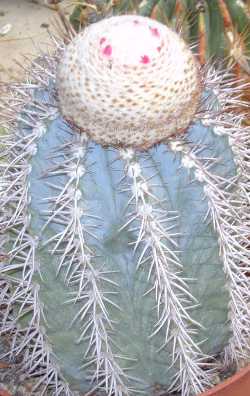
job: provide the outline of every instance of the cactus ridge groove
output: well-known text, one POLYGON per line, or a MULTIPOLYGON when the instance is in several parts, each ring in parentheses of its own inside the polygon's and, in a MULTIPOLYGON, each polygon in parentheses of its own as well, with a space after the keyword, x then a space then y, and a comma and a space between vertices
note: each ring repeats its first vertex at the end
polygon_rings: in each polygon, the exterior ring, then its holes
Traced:
MULTIPOLYGON (((32 128, 30 133, 21 134, 17 131, 18 141, 12 140, 13 133, 6 145, 8 152, 3 154, 10 159, 9 163, 0 164, 4 167, 3 178, 3 184, 9 187, 1 191, 1 197, 4 205, 8 205, 13 211, 8 220, 4 212, 1 225, 7 229, 11 229, 13 234, 7 242, 13 245, 8 254, 10 258, 9 263, 3 270, 11 273, 20 268, 22 272, 22 280, 9 275, 4 282, 4 294, 1 301, 7 305, 1 319, 1 333, 12 333, 13 337, 9 355, 11 359, 14 354, 23 354, 25 349, 22 370, 30 377, 39 375, 39 379, 34 387, 34 393, 38 388, 43 396, 49 387, 55 388, 55 395, 64 394, 68 396, 72 395, 60 372, 60 380, 58 368, 53 362, 50 347, 45 336, 42 332, 40 326, 41 317, 43 313, 38 297, 38 284, 30 285, 35 272, 39 272, 38 264, 35 260, 35 249, 38 241, 29 233, 30 216, 28 215, 29 197, 29 187, 28 176, 31 171, 30 160, 35 151, 36 140, 40 138, 47 129, 42 119, 49 118, 53 113, 53 107, 41 103, 37 106, 34 101, 32 87, 34 86, 19 86, 16 91, 17 97, 13 98, 12 106, 8 110, 14 111, 21 106, 23 115, 18 118, 17 122, 32 128), (29 313, 32 315, 28 327, 18 328, 16 323, 29 313), (26 104, 31 103, 35 111, 26 110, 26 104), (19 310, 12 310, 16 302, 19 306, 19 310)), ((11 129, 16 127, 10 119, 11 129)), ((4 237, 2 243, 6 242, 4 237)))
MULTIPOLYGON (((234 177, 226 179, 216 175, 211 172, 211 164, 202 164, 198 156, 184 146, 182 151, 183 155, 183 162, 189 159, 189 166, 195 169, 195 177, 202 183, 204 183, 204 193, 208 198, 209 206, 209 210, 206 216, 212 217, 213 226, 219 235, 220 253, 223 259, 224 266, 224 270, 230 283, 229 288, 231 295, 231 314, 233 335, 229 346, 231 349, 230 354, 232 358, 236 360, 240 358, 242 351, 248 349, 248 339, 249 335, 248 320, 250 312, 249 307, 249 300, 250 294, 247 286, 248 282, 246 273, 249 269, 248 251, 240 242, 239 238, 242 237, 241 217, 239 216, 238 205, 237 201, 235 206, 232 204, 234 200, 234 189, 232 189, 238 177, 234 177), (237 288, 237 284, 246 285, 246 288, 237 288), (235 262, 245 265, 238 268, 235 262)), ((244 351, 242 356, 246 357, 244 351)), ((248 238, 246 233, 245 238, 248 238)))
POLYGON ((152 277, 154 281, 151 289, 155 294, 158 320, 151 338, 164 327, 165 337, 164 343, 160 348, 164 348, 172 338, 173 339, 172 364, 180 364, 179 372, 171 385, 171 390, 179 390, 179 382, 186 385, 181 389, 184 395, 191 391, 196 394, 201 392, 211 384, 212 373, 202 370, 203 362, 209 358, 201 352, 200 348, 192 339, 194 328, 202 325, 192 319, 188 311, 190 304, 199 303, 191 294, 186 283, 181 274, 182 265, 175 251, 178 247, 175 239, 176 233, 172 218, 167 213, 163 216, 154 207, 155 203, 159 204, 159 199, 153 195, 150 181, 144 177, 142 169, 133 150, 129 149, 121 152, 121 157, 126 159, 125 173, 132 182, 132 197, 129 203, 135 202, 135 214, 131 216, 126 226, 138 219, 140 223, 137 240, 135 244, 135 250, 143 243, 143 248, 138 261, 137 268, 148 263, 149 267, 148 274, 148 280, 152 277), (171 222, 169 227, 162 225, 161 220, 171 222), (185 323, 192 324, 193 328, 188 327, 185 323))
MULTIPOLYGON (((112 292, 102 291, 102 283, 111 284, 115 287, 119 286, 109 278, 109 273, 95 268, 95 264, 92 262, 94 254, 86 241, 86 234, 98 239, 93 233, 92 228, 99 227, 93 224, 86 226, 82 226, 82 218, 86 217, 93 221, 97 217, 88 213, 88 207, 84 208, 84 195, 81 191, 80 181, 88 170, 85 164, 85 158, 88 148, 86 136, 82 135, 76 135, 74 144, 64 147, 65 156, 63 164, 59 163, 54 169, 47 172, 52 176, 59 173, 66 176, 67 183, 58 191, 58 196, 48 198, 53 204, 48 219, 43 228, 44 230, 50 223, 63 224, 63 229, 44 243, 48 244, 55 242, 51 252, 60 256, 57 274, 61 271, 62 267, 68 267, 64 277, 67 285, 77 285, 77 291, 70 294, 66 303, 74 303, 78 301, 83 304, 72 320, 71 326, 80 318, 82 325, 82 331, 77 342, 79 343, 87 337, 88 343, 84 356, 88 361, 82 367, 86 368, 94 363, 96 367, 91 376, 91 383, 95 384, 91 392, 97 389, 104 388, 107 394, 111 393, 117 396, 129 394, 129 389, 125 382, 128 376, 120 367, 112 350, 112 342, 110 331, 114 331, 114 325, 109 317, 107 305, 113 305, 116 309, 120 309, 112 300, 112 292)), ((60 147, 54 152, 61 152, 60 147)))
POLYGON ((245 87, 244 82, 241 87, 236 85, 233 77, 228 76, 227 82, 220 87, 221 74, 209 70, 206 86, 216 95, 220 110, 215 118, 208 111, 203 121, 205 125, 213 126, 214 133, 227 137, 235 157, 235 162, 238 170, 236 177, 229 179, 220 178, 204 168, 198 159, 189 158, 199 173, 197 178, 205 185, 204 190, 209 202, 209 215, 211 216, 214 228, 218 232, 220 247, 220 254, 223 259, 224 269, 230 284, 229 289, 231 294, 230 313, 233 335, 224 355, 226 365, 233 361, 237 362, 241 359, 249 357, 249 304, 250 294, 247 273, 249 266, 249 252, 247 248, 248 230, 243 225, 244 219, 249 218, 249 146, 246 142, 249 138, 249 128, 242 127, 242 115, 234 114, 229 111, 239 104, 245 105, 240 99, 239 90, 245 87), (240 199, 236 196, 234 187, 237 183, 240 189, 240 199))
MULTIPOLYGON (((106 253, 100 229, 107 217, 92 212, 91 203, 84 198, 89 193, 83 188, 85 179, 90 180, 98 168, 90 157, 99 148, 83 134, 73 134, 69 124, 60 123, 62 137, 57 137, 57 143, 45 156, 46 168, 34 159, 51 138, 54 123, 59 121, 57 95, 54 87, 56 66, 62 50, 60 42, 55 41, 59 55, 43 57, 43 65, 34 61, 30 76, 26 84, 16 84, 14 91, 3 96, 0 106, 9 135, 3 137, 6 150, 1 157, 2 182, 0 188, 1 210, 1 230, 8 231, 8 236, 1 236, 0 243, 1 250, 7 250, 8 261, 0 266, 0 298, 3 309, 0 315, 0 334, 12 334, 11 350, 6 354, 12 360, 16 354, 22 356, 22 370, 29 377, 39 377, 33 391, 39 390, 41 396, 51 392, 55 396, 75 396, 75 391, 70 389, 71 377, 60 364, 62 359, 54 348, 53 330, 46 305, 48 296, 46 287, 47 275, 43 269, 45 262, 56 268, 54 278, 59 298, 64 297, 65 311, 70 312, 71 319, 67 331, 70 335, 76 323, 80 323, 80 330, 72 336, 81 352, 78 368, 85 370, 88 386, 87 393, 100 388, 109 395, 122 396, 143 392, 144 381, 134 376, 133 368, 138 364, 136 356, 126 354, 114 335, 119 325, 114 313, 122 311, 119 301, 120 291, 119 269, 115 270, 112 263, 107 269, 102 263, 106 253), (50 194, 42 192, 39 204, 43 209, 41 219, 36 213, 33 181, 44 180, 44 187, 50 194)), ((203 217, 204 224, 210 223, 217 236, 217 243, 226 279, 226 285, 229 295, 229 317, 232 336, 224 350, 225 364, 249 357, 250 292, 249 287, 249 253, 247 249, 250 217, 249 210, 250 171, 249 166, 249 128, 242 126, 243 117, 230 111, 241 102, 239 95, 240 91, 230 73, 225 82, 220 83, 225 71, 219 73, 211 66, 204 70, 203 81, 206 94, 188 134, 142 154, 130 149, 119 150, 112 148, 106 150, 106 164, 113 178, 111 191, 102 194, 113 194, 111 205, 119 212, 118 196, 124 195, 123 221, 114 232, 126 231, 134 237, 126 242, 132 249, 136 262, 134 270, 138 277, 144 268, 148 268, 144 292, 145 300, 153 295, 152 317, 154 321, 148 343, 157 338, 158 334, 165 333, 157 345, 159 356, 164 349, 171 357, 171 369, 178 366, 178 371, 173 374, 169 390, 181 390, 183 396, 195 395, 212 385, 216 369, 213 355, 204 350, 205 340, 195 341, 200 328, 206 330, 206 323, 193 318, 191 309, 199 304, 199 299, 191 291, 189 285, 195 279, 186 276, 182 253, 181 237, 186 234, 179 232, 180 212, 171 209, 171 198, 161 194, 161 187, 168 184, 160 180, 160 171, 152 162, 156 160, 152 153, 163 150, 160 155, 170 154, 180 164, 179 171, 188 173, 191 185, 199 182, 208 208, 203 217), (214 156, 210 152, 210 142, 202 135, 194 136, 198 127, 220 139, 221 144, 214 156), (229 146, 234 156, 227 153, 223 164, 220 149, 229 146), (232 170, 232 160, 236 163, 232 170), (236 185, 241 191, 236 193, 236 185)), ((123 337, 126 330, 119 330, 123 337)))

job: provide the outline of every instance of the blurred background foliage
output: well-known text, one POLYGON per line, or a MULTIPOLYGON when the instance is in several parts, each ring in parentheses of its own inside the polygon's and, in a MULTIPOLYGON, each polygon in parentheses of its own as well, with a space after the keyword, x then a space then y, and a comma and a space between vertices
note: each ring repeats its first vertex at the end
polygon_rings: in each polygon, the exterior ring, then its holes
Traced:
POLYGON ((76 5, 73 12, 69 18, 76 31, 81 30, 85 25, 103 18, 104 16, 128 13, 137 13, 145 16, 149 16, 179 31, 189 43, 195 44, 199 54, 200 62, 204 64, 206 60, 216 58, 226 58, 230 67, 233 63, 238 70, 250 74, 250 1, 236 0, 124 0, 79 0, 76 5))
MULTIPOLYGON (((200 63, 203 64, 208 60, 217 62, 223 61, 224 65, 231 68, 241 84, 245 82, 250 84, 250 0, 80 0, 74 3, 76 4, 70 17, 70 21, 75 30, 79 31, 90 23, 96 22, 106 16, 133 13, 151 17, 167 25, 180 32, 184 39, 192 45, 199 58, 200 63)), ((248 107, 244 107, 240 110, 248 113, 249 125, 250 123, 250 112, 249 108, 250 96, 250 90, 247 86, 242 91, 242 98, 248 103, 248 107)))

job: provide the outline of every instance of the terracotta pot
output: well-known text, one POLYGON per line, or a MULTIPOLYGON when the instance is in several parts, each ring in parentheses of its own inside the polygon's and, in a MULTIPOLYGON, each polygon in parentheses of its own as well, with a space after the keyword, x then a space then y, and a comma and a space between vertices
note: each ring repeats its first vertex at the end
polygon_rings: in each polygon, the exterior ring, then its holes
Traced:
POLYGON ((202 395, 200 396, 249 396, 250 394, 250 366, 249 364, 246 368, 242 369, 239 371, 234 375, 206 392, 202 393, 202 395))

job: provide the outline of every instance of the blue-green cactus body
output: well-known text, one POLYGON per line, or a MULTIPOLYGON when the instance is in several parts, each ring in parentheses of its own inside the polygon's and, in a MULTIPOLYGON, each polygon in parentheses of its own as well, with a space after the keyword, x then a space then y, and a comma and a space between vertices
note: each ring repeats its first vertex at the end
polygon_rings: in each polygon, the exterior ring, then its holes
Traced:
POLYGON ((105 42, 110 21, 105 21, 104 37, 98 27, 72 41, 67 48, 62 63, 58 62, 62 49, 55 55, 43 57, 33 64, 32 75, 27 83, 12 87, 11 94, 0 108, 6 107, 5 122, 10 134, 5 138, 3 158, 0 162, 0 250, 0 331, 11 339, 9 360, 19 358, 21 371, 28 377, 36 377, 35 389, 42 396, 80 396, 85 395, 133 396, 140 392, 148 396, 158 396, 165 392, 180 391, 182 396, 198 396, 218 380, 218 364, 224 368, 229 364, 242 364, 249 356, 250 280, 249 249, 249 129, 242 126, 242 117, 232 111, 239 103, 238 89, 230 75, 219 74, 210 66, 201 70, 192 54, 172 32, 161 33, 162 27, 140 20, 141 37, 149 37, 149 46, 131 48, 130 38, 136 31, 139 17, 127 16, 105 42), (124 46, 120 46, 118 32, 124 38, 124 46))
MULTIPOLYGON (((160 350, 164 340, 164 330, 151 337, 157 318, 157 314, 154 291, 147 293, 152 286, 152 280, 147 281, 149 268, 146 262, 137 269, 137 263, 143 248, 143 242, 134 252, 134 243, 137 239, 137 231, 123 226, 132 207, 127 205, 131 197, 131 183, 124 170, 126 166, 117 149, 102 147, 88 140, 85 154, 79 159, 78 168, 84 170, 80 176, 78 187, 81 194, 75 204, 83 209, 81 223, 86 244, 96 257, 92 259, 93 267, 99 271, 105 271, 115 284, 101 281, 99 286, 106 292, 113 292, 111 299, 116 306, 106 303, 106 308, 113 324, 111 335, 114 353, 127 359, 117 358, 119 363, 134 379, 137 388, 146 390, 151 395, 154 384, 170 385, 173 376, 178 370, 178 361, 172 368, 172 342, 160 350)), ((83 366, 92 358, 86 352, 88 343, 86 339, 78 341, 84 328, 80 318, 73 320, 82 307, 82 300, 74 302, 69 293, 77 291, 77 285, 68 284, 68 270, 67 259, 58 274, 61 253, 51 254, 56 241, 47 242, 56 235, 63 232, 67 225, 58 224, 55 214, 55 201, 47 198, 57 197, 70 180, 77 158, 75 154, 82 144, 80 135, 72 129, 59 117, 52 121, 45 119, 46 133, 36 141, 37 151, 30 160, 29 193, 31 199, 27 210, 32 214, 28 233, 37 239, 36 262, 40 270, 33 275, 33 281, 38 287, 38 296, 43 312, 41 328, 53 352, 53 358, 60 369, 61 374, 74 390, 88 391, 90 387, 88 376, 90 367, 83 366), (50 215, 53 219, 44 227, 50 215)), ((189 313, 192 318, 203 326, 192 338, 197 342, 202 342, 201 349, 207 355, 217 355, 225 347, 231 335, 228 317, 229 294, 226 286, 227 282, 219 252, 218 236, 207 213, 208 201, 204 194, 203 184, 194 177, 193 170, 183 166, 181 153, 174 153, 166 144, 160 144, 144 152, 136 152, 136 158, 152 188, 152 192, 159 200, 158 208, 164 212, 176 214, 176 219, 170 222, 174 227, 177 254, 182 265, 182 276, 189 279, 187 283, 191 294, 197 301, 189 313)), ((212 173, 227 179, 235 175, 235 167, 232 152, 226 137, 215 136, 211 127, 205 127, 198 121, 186 131, 185 139, 189 145, 198 145, 201 149, 199 155, 200 159, 213 158, 219 159, 211 169, 212 173)), ((21 133, 30 134, 29 128, 24 128, 21 133)), ((66 246, 63 240, 57 250, 66 246)), ((138 220, 134 220, 134 229, 138 225, 138 220)), ((72 250, 68 255, 68 261, 72 255, 72 250)), ((73 190, 74 179, 70 184, 73 190)))

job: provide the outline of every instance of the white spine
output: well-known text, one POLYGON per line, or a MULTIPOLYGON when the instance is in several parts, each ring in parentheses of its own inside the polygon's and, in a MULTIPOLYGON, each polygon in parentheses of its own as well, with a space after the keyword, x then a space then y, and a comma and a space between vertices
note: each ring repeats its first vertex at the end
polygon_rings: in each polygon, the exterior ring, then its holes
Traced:
POLYGON ((209 209, 206 218, 211 217, 213 226, 218 235, 220 250, 220 255, 222 259, 224 271, 226 275, 227 281, 226 285, 230 295, 229 317, 233 334, 229 344, 226 350, 226 358, 227 362, 234 360, 237 362, 242 358, 249 356, 249 341, 250 333, 249 329, 250 309, 249 305, 250 299, 250 280, 246 272, 250 270, 249 261, 249 253, 246 244, 249 233, 245 223, 242 225, 242 209, 245 210, 238 195, 235 195, 235 188, 237 188, 238 177, 234 177, 227 179, 212 173, 211 168, 219 160, 215 158, 203 159, 199 158, 198 153, 201 147, 192 148, 183 141, 175 141, 170 144, 171 150, 182 153, 182 165, 187 168, 194 171, 194 175, 197 180, 204 185, 204 193, 208 200, 208 205, 209 209))
POLYGON ((136 221, 139 222, 138 238, 135 244, 135 250, 140 246, 142 252, 138 262, 138 267, 142 265, 149 265, 148 280, 152 279, 156 298, 158 319, 152 336, 156 334, 162 329, 165 333, 165 342, 163 348, 171 341, 173 345, 172 362, 179 365, 179 371, 173 380, 171 390, 181 390, 183 396, 198 394, 212 383, 212 372, 203 370, 204 361, 209 358, 203 354, 199 346, 193 341, 192 336, 201 325, 193 320, 188 311, 192 305, 198 303, 188 290, 188 286, 181 274, 182 265, 176 252, 178 248, 175 240, 176 234, 172 228, 166 225, 168 221, 173 222, 173 214, 166 213, 159 209, 159 200, 153 193, 150 183, 144 176, 140 165, 132 149, 121 151, 121 158, 126 161, 125 173, 131 182, 132 196, 129 203, 135 205, 135 211, 124 226, 125 228, 136 221))
MULTIPOLYGON (((38 286, 32 283, 34 274, 39 272, 35 254, 37 243, 37 237, 29 235, 30 217, 28 207, 30 202, 29 187, 29 175, 32 169, 30 163, 37 150, 36 141, 47 131, 42 119, 48 119, 55 116, 55 109, 47 103, 37 105, 33 100, 33 89, 38 89, 40 85, 28 83, 18 84, 13 88, 10 96, 7 89, 6 99, 4 93, 1 99, 2 103, 0 107, 4 121, 3 126, 10 130, 9 135, 3 137, 6 150, 2 155, 3 159, 0 165, 2 176, 0 193, 1 207, 8 207, 8 213, 1 212, 0 226, 2 231, 11 231, 12 235, 8 242, 13 247, 1 258, 0 273, 4 277, 0 281, 3 286, 1 290, 1 304, 3 308, 0 318, 0 334, 12 334, 12 343, 11 350, 7 352, 6 356, 12 358, 18 356, 22 357, 20 368, 24 375, 30 377, 39 375, 39 379, 32 391, 38 390, 40 395, 45 395, 48 389, 52 389, 54 396, 72 396, 71 392, 52 359, 48 340, 41 330, 41 309, 38 298, 38 286), (32 317, 27 328, 21 328, 18 323, 26 313, 30 313, 32 317), (14 271, 18 271, 22 273, 21 281, 8 273, 14 271), (23 127, 27 127, 31 130, 25 133, 19 132, 20 122, 23 127)), ((40 82, 40 78, 36 74, 36 81, 40 82)))
POLYGON ((80 318, 82 325, 82 332, 78 341, 88 340, 88 345, 83 357, 87 360, 83 367, 89 367, 92 373, 90 378, 94 387, 91 392, 98 388, 104 389, 108 395, 121 396, 129 395, 130 390, 127 385, 128 377, 118 363, 118 359, 126 359, 121 356, 117 356, 113 351, 113 346, 110 333, 114 328, 108 312, 108 305, 112 305, 119 309, 112 300, 112 292, 105 292, 105 285, 117 286, 109 277, 109 273, 95 268, 94 255, 86 240, 87 235, 95 237, 90 226, 83 226, 84 218, 91 218, 95 220, 96 216, 91 216, 88 211, 83 209, 84 203, 80 186, 80 180, 84 175, 86 171, 84 163, 87 150, 86 136, 82 135, 77 136, 72 148, 72 142, 68 147, 64 147, 64 152, 69 159, 49 174, 65 173, 68 177, 68 181, 62 189, 58 191, 58 195, 50 199, 54 204, 45 227, 52 222, 57 222, 64 225, 63 230, 45 243, 55 243, 52 253, 61 252, 60 245, 63 241, 64 246, 59 265, 58 272, 66 265, 67 269, 65 277, 66 284, 78 286, 78 291, 68 298, 68 303, 81 302, 82 306, 72 322, 80 318), (95 367, 94 373, 91 368, 94 363, 95 367))
MULTIPOLYGON (((214 185, 213 190, 208 189, 207 193, 210 200, 211 211, 214 221, 214 226, 217 230, 220 237, 221 251, 224 263, 225 270, 231 282, 230 288, 232 295, 230 318, 234 335, 225 351, 225 361, 227 365, 233 360, 239 364, 250 356, 249 342, 250 338, 249 326, 250 320, 250 280, 247 275, 250 265, 249 243, 250 219, 250 127, 245 125, 247 109, 249 108, 249 103, 242 100, 242 93, 250 88, 246 81, 239 82, 233 73, 221 71, 215 71, 213 67, 209 67, 205 74, 205 85, 211 95, 205 106, 202 122, 212 127, 215 134, 227 137, 232 150, 237 168, 237 180, 235 184, 235 192, 224 202, 219 202, 214 185), (216 111, 214 111, 215 103, 217 104, 216 111)), ((220 185, 221 194, 225 193, 223 185, 220 185)))

